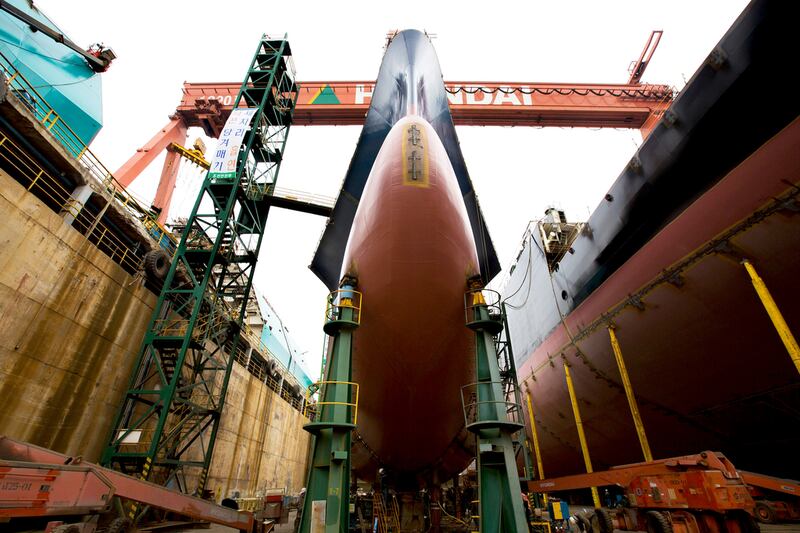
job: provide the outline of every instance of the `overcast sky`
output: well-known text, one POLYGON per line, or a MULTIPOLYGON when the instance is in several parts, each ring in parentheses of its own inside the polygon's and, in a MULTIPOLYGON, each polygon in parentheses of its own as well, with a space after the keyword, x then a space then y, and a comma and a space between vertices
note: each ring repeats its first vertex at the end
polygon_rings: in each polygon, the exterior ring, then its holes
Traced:
MULTIPOLYGON (((103 76, 104 128, 90 147, 111 170, 117 169, 166 123, 180 100, 182 82, 241 82, 261 34, 289 35, 299 81, 373 80, 377 75, 387 31, 414 27, 432 33, 445 80, 470 81, 624 83, 630 62, 637 59, 651 30, 664 29, 663 39, 642 81, 672 85, 680 90, 747 4, 744 0, 704 1, 695 0, 651 1, 444 2, 422 1, 386 2, 151 2, 121 2, 36 0, 36 4, 77 43, 87 46, 99 41, 113 48, 118 58, 103 76)), ((507 268, 517 251, 525 226, 552 204, 564 209, 570 220, 586 220, 642 141, 637 130, 615 130, 460 127, 457 134, 503 268, 507 268)), ((281 315, 315 377, 318 371, 323 338, 322 323, 326 290, 308 268, 324 225, 324 218, 276 209, 271 212, 255 282, 281 315)), ((282 186, 330 196, 337 195, 361 129, 352 127, 292 127, 279 181, 282 186)), ((181 169, 172 212, 190 210, 203 175, 189 167, 181 169)), ((162 166, 159 158, 133 187, 134 192, 150 201, 162 166)), ((201 132, 192 130, 190 140, 201 132)))

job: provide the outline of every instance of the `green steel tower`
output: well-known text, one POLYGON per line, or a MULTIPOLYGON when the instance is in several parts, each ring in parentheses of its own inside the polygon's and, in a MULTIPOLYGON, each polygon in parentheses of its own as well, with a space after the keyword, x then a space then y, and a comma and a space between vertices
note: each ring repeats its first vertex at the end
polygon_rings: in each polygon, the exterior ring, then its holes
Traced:
POLYGON ((324 380, 318 384, 319 394, 313 420, 303 427, 313 435, 312 447, 306 494, 302 510, 299 533, 323 531, 327 533, 347 533, 349 526, 349 506, 351 433, 357 427, 358 385, 351 381, 352 371, 352 344, 354 331, 360 324, 362 304, 362 295, 357 290, 357 280, 346 276, 342 281, 339 289, 329 295, 324 332, 333 339, 329 357, 326 365, 324 380))
POLYGON ((528 531, 521 493, 520 480, 517 468, 516 453, 519 443, 514 441, 514 435, 523 428, 520 399, 509 338, 500 341, 499 334, 503 331, 505 319, 499 296, 496 292, 484 290, 478 277, 472 280, 465 301, 467 327, 475 332, 477 382, 462 387, 462 401, 464 409, 466 428, 476 435, 480 528, 480 533, 522 533, 528 531), (485 295, 494 296, 494 301, 487 302, 485 295))
POLYGON ((211 169, 207 174, 166 277, 120 409, 102 457, 102 464, 132 475, 198 495, 203 492, 213 452, 232 367, 266 222, 298 93, 288 40, 262 37, 217 146, 211 169))

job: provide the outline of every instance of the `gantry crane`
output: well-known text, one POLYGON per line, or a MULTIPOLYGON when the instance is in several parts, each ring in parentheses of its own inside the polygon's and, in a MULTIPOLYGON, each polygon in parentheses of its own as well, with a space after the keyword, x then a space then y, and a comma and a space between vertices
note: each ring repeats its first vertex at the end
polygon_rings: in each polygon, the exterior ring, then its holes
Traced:
MULTIPOLYGON (((361 124, 369 106, 373 82, 331 82, 296 84, 288 41, 263 36, 243 84, 185 84, 182 102, 166 126, 115 174, 122 185, 129 185, 161 151, 184 143, 188 127, 200 125, 209 136, 229 135, 232 129, 245 129, 240 149, 228 168, 218 154, 211 164, 199 157, 194 163, 211 165, 166 277, 123 402, 102 457, 102 465, 199 495, 203 493, 234 359, 225 354, 235 352, 269 209, 276 201, 275 187, 290 124, 361 124)), ((639 128, 645 137, 674 97, 671 87, 638 83, 645 64, 639 65, 638 77, 623 85, 582 85, 446 82, 455 124, 473 125, 579 126, 639 128)), ((166 218, 182 150, 173 149, 165 164, 154 207, 161 210, 160 221, 166 218)), ((321 206, 311 206, 306 212, 329 213, 321 206)), ((324 403, 335 388, 328 387, 321 398, 324 403)))
MULTIPOLYGON (((588 84, 526 83, 501 83, 445 81, 454 125, 488 126, 638 128, 643 138, 647 137, 674 98, 674 90, 668 85, 641 83, 641 78, 654 53, 662 34, 660 30, 652 33, 637 61, 633 62, 629 79, 625 84, 588 84)), ((188 127, 201 127, 209 137, 218 137, 232 109, 240 87, 235 83, 197 83, 185 82, 180 103, 168 123, 115 172, 115 177, 126 188, 165 150, 169 152, 164 162, 158 188, 153 203, 161 223, 166 221, 173 190, 177 179, 179 153, 167 149, 172 143, 185 144, 188 127)), ((332 125, 362 125, 370 104, 374 81, 312 81, 298 83, 298 97, 293 124, 305 126, 332 125)))

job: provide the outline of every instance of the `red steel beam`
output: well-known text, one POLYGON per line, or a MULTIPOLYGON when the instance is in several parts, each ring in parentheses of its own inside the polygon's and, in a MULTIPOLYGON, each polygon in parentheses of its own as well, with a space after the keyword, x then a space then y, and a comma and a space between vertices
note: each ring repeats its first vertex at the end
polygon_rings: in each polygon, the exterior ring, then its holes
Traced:
POLYGON ((252 513, 219 506, 212 502, 191 496, 90 463, 82 462, 80 458, 69 456, 4 436, 0 436, 0 480, 6 481, 0 485, 0 517, 45 516, 56 514, 81 514, 85 512, 100 511, 109 503, 112 495, 173 512, 196 519, 227 526, 245 532, 253 531, 254 518, 252 513))
MULTIPOLYGON (((674 97, 672 89, 666 85, 627 84, 586 84, 475 82, 445 82, 454 125, 487 126, 631 128, 640 130, 642 137, 646 138, 674 97)), ((170 142, 184 143, 187 127, 202 127, 208 136, 218 137, 231 110, 240 87, 238 83, 186 83, 183 87, 183 97, 170 122, 116 172, 116 179, 127 187, 170 142)), ((364 81, 317 82, 298 82, 299 90, 293 124, 302 126, 323 125, 362 125, 370 104, 374 82, 364 81)), ((162 209, 159 221, 166 220, 178 167, 178 156, 170 153, 165 162, 158 191, 153 206, 162 209)))
MULTIPOLYGON (((646 136, 659 117, 672 101, 674 93, 669 86, 638 84, 581 84, 466 82, 445 82, 454 123, 458 125, 488 126, 591 127, 636 128, 646 136)), ((359 81, 341 81, 337 82, 298 82, 300 89, 293 125, 362 125, 368 108, 375 82, 359 81)), ((176 113, 184 119, 187 126, 201 126, 211 137, 218 134, 235 100, 239 87, 237 83, 187 83, 183 86, 183 96, 176 113)))
POLYGON ((722 455, 709 451, 697 454, 612 467, 608 470, 582 474, 571 475, 548 479, 528 481, 528 487, 531 492, 555 492, 588 488, 594 486, 627 486, 637 478, 643 476, 653 476, 688 471, 718 471, 727 479, 742 481, 741 477, 729 460, 722 455))
MULTIPOLYGON (((178 116, 172 116, 169 123, 162 128, 147 144, 141 148, 114 173, 116 180, 124 187, 128 187, 149 164, 173 142, 180 144, 185 144, 187 126, 182 117, 178 116)), ((163 197, 166 193, 160 191, 163 197)))

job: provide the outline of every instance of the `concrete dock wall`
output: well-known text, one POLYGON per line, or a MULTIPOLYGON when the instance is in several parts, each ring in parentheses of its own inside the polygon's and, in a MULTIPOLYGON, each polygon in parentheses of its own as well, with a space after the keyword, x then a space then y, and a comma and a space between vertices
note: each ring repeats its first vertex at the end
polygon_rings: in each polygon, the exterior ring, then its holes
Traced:
MULTIPOLYGON (((6 173, 0 170, 0 387, 0 433, 92 461, 98 461, 123 395, 156 299, 137 277, 130 275, 6 173)), ((208 485, 216 494, 248 496, 266 488, 285 487, 288 492, 296 492, 303 486, 310 438, 302 429, 305 417, 243 367, 234 364, 208 485)))
POLYGON ((261 493, 268 488, 285 488, 289 494, 297 493, 305 484, 306 467, 309 451, 310 435, 301 428, 307 421, 303 415, 237 363, 232 371, 224 413, 209 474, 208 488, 213 490, 218 501, 221 497, 250 497, 261 493))
POLYGON ((143 334, 149 320, 156 297, 55 213, 4 172, 0 174, 0 300, 0 433, 69 454, 81 455, 92 462, 98 459, 127 384, 143 334))

